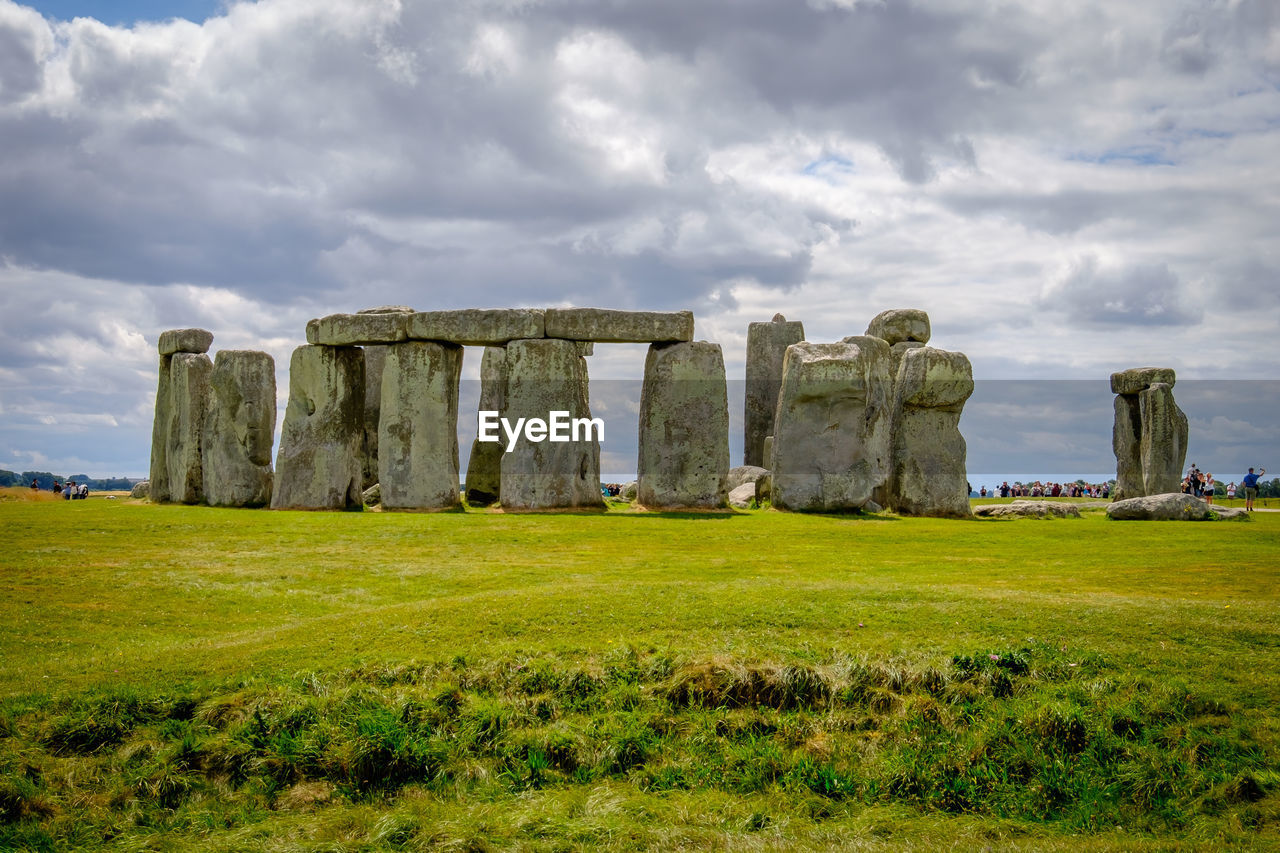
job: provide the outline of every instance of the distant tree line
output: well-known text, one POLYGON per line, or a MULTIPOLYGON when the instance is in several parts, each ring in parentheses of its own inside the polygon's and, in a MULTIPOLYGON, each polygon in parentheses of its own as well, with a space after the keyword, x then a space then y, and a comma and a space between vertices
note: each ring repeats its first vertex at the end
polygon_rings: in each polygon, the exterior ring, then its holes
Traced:
POLYGON ((91 490, 102 491, 131 489, 133 485, 139 482, 138 478, 115 477, 111 478, 92 478, 85 475, 56 476, 49 472, 26 471, 21 473, 0 469, 0 487, 24 486, 28 488, 34 479, 40 489, 51 490, 54 482, 64 483, 71 480, 79 484, 86 484, 91 490))

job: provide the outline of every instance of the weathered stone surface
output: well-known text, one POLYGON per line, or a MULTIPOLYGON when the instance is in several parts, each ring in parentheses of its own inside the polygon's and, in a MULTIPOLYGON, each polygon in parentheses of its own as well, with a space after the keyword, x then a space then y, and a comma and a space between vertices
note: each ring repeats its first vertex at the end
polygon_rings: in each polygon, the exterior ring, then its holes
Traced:
POLYGON ((634 501, 638 493, 638 482, 633 480, 624 485, 620 496, 629 501, 634 501))
POLYGON ((362 349, 351 347, 301 346, 293 352, 290 365, 290 391, 277 458, 272 504, 274 509, 309 509, 360 510, 362 506, 363 465, 364 359, 362 349))
POLYGON ((577 345, 579 356, 586 357, 594 355, 594 342, 588 341, 578 341, 577 345))
POLYGON ((341 346, 388 344, 407 340, 406 319, 410 315, 399 312, 382 313, 335 314, 309 321, 306 328, 306 339, 310 345, 341 346))
POLYGON ((1197 521, 1220 520, 1249 520, 1248 513, 1242 510, 1218 506, 1212 506, 1193 496, 1176 492, 1131 498, 1111 503, 1107 509, 1108 518, 1115 520, 1150 520, 1163 521, 1176 520, 1197 521))
POLYGON ((1117 395, 1114 401, 1113 451, 1117 461, 1116 485, 1112 496, 1115 501, 1125 500, 1146 494, 1144 479, 1142 470, 1141 449, 1142 430, 1139 400, 1136 395, 1117 395))
POLYGON ((729 424, 725 369, 720 345, 702 341, 649 346, 640 403, 639 430, 638 503, 651 508, 721 509, 726 506, 726 479, 729 467, 729 424))
POLYGON ((380 306, 362 309, 356 313, 361 314, 386 314, 390 313, 409 314, 416 313, 414 308, 407 306, 380 306))
POLYGON ((905 351, 894 389, 892 470, 884 493, 888 506, 901 514, 942 517, 967 517, 971 514, 966 483, 966 444, 958 428, 963 405, 973 391, 972 368, 965 354, 926 347, 905 351))
POLYGON ((1161 383, 1172 387, 1176 381, 1175 371, 1170 368, 1162 368, 1146 367, 1129 369, 1111 374, 1110 378, 1112 393, 1123 395, 1135 395, 1156 383, 1161 383))
POLYGON ((204 500, 201 440, 208 404, 208 391, 212 363, 206 354, 178 353, 171 356, 170 373, 171 403, 166 452, 167 488, 169 501, 190 504, 200 503, 204 500))
POLYGON ((751 508, 756 499, 755 483, 743 483, 728 492, 727 497, 728 504, 735 508, 747 509, 751 508))
POLYGON ((457 345, 418 341, 410 341, 388 347, 381 391, 382 397, 379 431, 379 480, 383 510, 435 510, 459 507, 459 460, 457 438, 458 387, 463 352, 457 345))
POLYGON ((408 323, 408 335, 410 339, 439 341, 472 346, 501 346, 512 340, 544 337, 544 311, 540 309, 463 309, 420 312, 410 315, 408 323))
POLYGON ((158 348, 160 356, 166 356, 178 353, 187 353, 200 354, 207 353, 212 343, 214 337, 212 333, 206 330, 194 328, 163 331, 159 337, 158 348))
POLYGON ((981 517, 992 517, 1071 518, 1081 518, 1079 510, 1076 505, 1044 501, 1015 501, 1009 504, 995 504, 979 506, 973 510, 973 515, 981 517))
MULTIPOLYGON (((599 475, 599 443, 593 430, 590 439, 565 442, 531 441, 523 432, 511 452, 503 456, 501 466, 501 500, 503 508, 509 510, 532 510, 566 508, 604 508, 599 475)), ((520 417, 547 420, 551 411, 566 411, 569 418, 590 418, 585 362, 572 341, 548 339, 512 341, 507 347, 507 390, 503 416, 514 425, 520 417)))
POLYGON ((789 322, 779 313, 769 323, 750 323, 748 327, 746 358, 746 383, 744 405, 744 465, 759 466, 765 464, 764 443, 766 437, 773 434, 773 425, 782 378, 783 362, 787 347, 804 339, 803 323, 796 321, 789 322))
POLYGON ((150 483, 147 479, 134 484, 130 492, 130 498, 139 499, 148 498, 150 493, 150 483))
POLYGON ((773 446, 774 438, 772 434, 765 437, 763 444, 763 467, 772 470, 773 464, 773 446))
POLYGON ((157 503, 167 502, 169 498, 167 455, 172 414, 172 399, 171 372, 172 354, 160 356, 158 378, 154 410, 148 486, 150 500, 157 503))
POLYGON ((903 342, 912 341, 927 344, 931 334, 930 323, 927 313, 918 309, 891 309, 875 315, 864 334, 884 339, 890 346, 903 342))
MULTIPOLYGON (((378 426, 380 417, 382 373, 386 355, 386 345, 364 345, 365 371, 365 403, 364 426, 363 484, 366 490, 375 484, 378 478, 378 426)), ((357 314, 398 314, 405 315, 414 313, 414 309, 407 306, 379 306, 360 310, 357 314)))
POLYGON ((256 507, 269 505, 272 491, 272 454, 276 417, 276 388, 274 359, 265 352, 224 350, 217 353, 209 383, 209 405, 202 438, 204 501, 213 506, 256 507))
MULTIPOLYGON (((504 448, 503 443, 481 442, 477 437, 472 444, 466 476, 466 501, 475 506, 488 506, 501 500, 501 464, 504 448)), ((486 347, 481 363, 481 384, 478 410, 502 412, 505 406, 506 384, 506 350, 502 347, 486 347)))
POLYGON ((1142 467, 1144 488, 1147 495, 1170 493, 1179 490, 1188 442, 1188 420, 1174 400, 1171 387, 1163 383, 1155 383, 1138 395, 1141 424, 1140 456, 1142 467))
POLYGON ((788 347, 775 424, 773 451, 772 499, 774 507, 795 510, 839 510, 859 508, 871 498, 873 489, 885 480, 890 465, 890 412, 889 347, 882 339, 866 336, 842 343, 820 344, 801 342, 788 347))
POLYGON ((758 480, 770 477, 770 471, 763 467, 747 465, 732 468, 728 471, 726 479, 726 489, 731 490, 745 483, 754 484, 758 480))
POLYGON ((647 312, 592 308, 567 308, 563 309, 547 309, 545 319, 545 333, 548 338, 599 342, 640 343, 686 342, 693 340, 694 320, 692 311, 666 312, 647 312))
POLYGON ((892 344, 890 349, 891 355, 890 375, 895 381, 903 358, 906 352, 912 349, 923 347, 926 344, 916 341, 903 341, 898 343, 892 344))
POLYGON ((381 505, 381 485, 376 483, 363 490, 362 497, 364 506, 369 507, 381 505))

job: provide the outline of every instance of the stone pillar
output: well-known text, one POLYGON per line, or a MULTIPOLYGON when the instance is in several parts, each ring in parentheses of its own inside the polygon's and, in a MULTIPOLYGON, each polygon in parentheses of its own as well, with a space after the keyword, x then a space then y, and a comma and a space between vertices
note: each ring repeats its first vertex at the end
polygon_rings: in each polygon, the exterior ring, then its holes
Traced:
MULTIPOLYGON (((379 471, 378 454, 378 431, 381 401, 381 384, 387 349, 385 344, 368 344, 363 347, 365 356, 365 389, 363 485, 366 489, 378 482, 379 471)), ((414 309, 404 306, 382 306, 359 311, 357 315, 380 314, 413 314, 414 309)))
POLYGON ((967 517, 971 515, 966 484, 966 444, 958 428, 964 403, 973 393, 972 367, 965 354, 920 346, 904 352, 894 390, 894 406, 892 466, 887 489, 888 507, 904 515, 947 517, 967 517))
POLYGON ((1179 491, 1188 438, 1188 419, 1173 400, 1172 388, 1177 378, 1171 368, 1136 368, 1111 374, 1111 388, 1116 395, 1113 434, 1113 448, 1117 461, 1117 480, 1113 501, 1179 491))
POLYGON ((727 387, 722 353, 719 344, 700 342, 650 345, 646 361, 639 414, 638 504, 651 508, 721 509, 727 504, 726 479, 729 467, 727 387))
POLYGON ((165 455, 168 501, 190 504, 202 503, 204 499, 201 442, 208 402, 209 378, 212 371, 212 363, 206 354, 182 352, 173 355, 170 364, 170 414, 165 455))
POLYGON ((271 506, 275 509, 319 509, 360 511, 362 507, 363 459, 364 369, 363 351, 359 347, 307 345, 294 349, 290 364, 290 391, 277 458, 275 481, 271 506))
POLYGON ((773 505, 780 509, 822 511, 858 509, 871 499, 873 490, 884 482, 889 469, 890 451, 889 346, 875 337, 854 337, 840 343, 797 343, 787 348, 774 428, 773 455, 773 505))
MULTIPOLYGON (((599 444, 593 431, 591 440, 562 442, 530 441, 522 432, 511 452, 504 454, 501 463, 501 498, 503 509, 532 510, 563 508, 604 508, 599 475, 599 444)), ((514 426, 520 418, 547 420, 552 411, 567 411, 569 418, 590 418, 585 360, 574 341, 559 339, 528 339, 511 341, 506 348, 507 392, 503 416, 514 426)))
MULTIPOLYGON (((466 477, 466 489, 465 494, 467 502, 476 506, 488 506, 500 501, 501 489, 501 464, 504 448, 504 443, 483 442, 473 439, 466 477)), ((506 348, 501 346, 485 347, 481 365, 481 383, 478 410, 503 412, 505 407, 506 385, 506 348)))
POLYGON ((417 341, 409 341, 388 346, 381 388, 381 417, 378 428, 379 462, 378 481, 381 487, 381 505, 386 510, 433 510, 457 508, 459 504, 459 465, 457 435, 458 389, 463 350, 457 345, 417 341))
POLYGON ((272 451, 276 418, 276 387, 273 357, 264 352, 224 350, 217 353, 209 383, 209 407, 202 438, 203 485, 205 501, 211 506, 256 507, 270 505, 272 486, 272 451))
POLYGON ((174 395, 172 385, 172 363, 174 355, 179 353, 206 354, 213 340, 212 333, 202 329, 177 329, 163 332, 158 338, 159 372, 155 404, 149 477, 149 498, 155 502, 166 502, 172 499, 169 481, 169 466, 168 459, 174 415, 174 395))
POLYGON ((803 323, 796 321, 787 322, 780 312, 768 323, 752 323, 748 325, 746 364, 746 383, 744 409, 744 464, 765 467, 764 440, 766 436, 775 434, 773 423, 782 381, 783 361, 787 347, 804 339, 803 323))

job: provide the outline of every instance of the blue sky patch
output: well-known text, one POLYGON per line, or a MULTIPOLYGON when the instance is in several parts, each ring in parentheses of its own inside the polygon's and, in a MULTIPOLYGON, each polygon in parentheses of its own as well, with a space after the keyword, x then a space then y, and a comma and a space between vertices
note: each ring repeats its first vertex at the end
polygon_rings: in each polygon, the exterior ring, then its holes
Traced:
POLYGON ((220 0, 109 0, 26 0, 22 4, 35 9, 48 19, 69 20, 79 17, 91 17, 110 25, 122 25, 126 26, 145 21, 164 21, 176 18, 183 18, 199 23, 222 12, 226 5, 220 0))

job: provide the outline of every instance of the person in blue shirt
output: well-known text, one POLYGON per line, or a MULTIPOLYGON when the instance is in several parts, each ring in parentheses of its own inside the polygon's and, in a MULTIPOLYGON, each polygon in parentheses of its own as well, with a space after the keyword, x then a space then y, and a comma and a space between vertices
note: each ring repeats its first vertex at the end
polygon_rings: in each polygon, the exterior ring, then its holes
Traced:
POLYGON ((1266 469, 1260 469, 1259 473, 1254 473, 1254 468, 1250 467, 1247 473, 1242 480, 1242 484, 1244 488, 1247 511, 1253 511, 1254 507, 1253 504, 1258 492, 1257 484, 1261 475, 1265 475, 1266 469))

